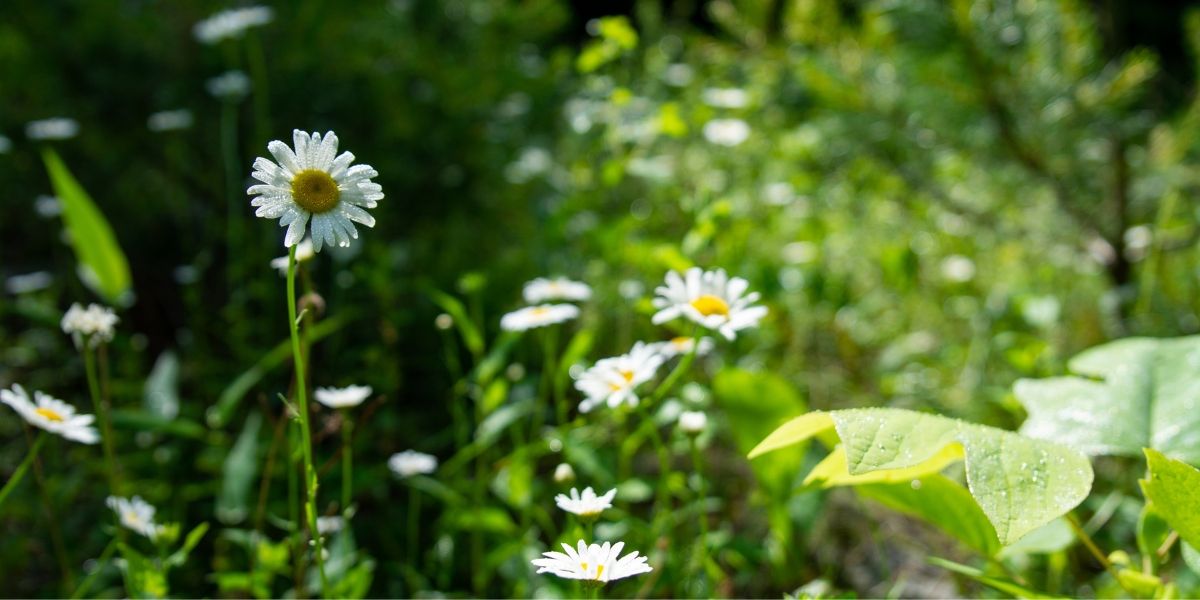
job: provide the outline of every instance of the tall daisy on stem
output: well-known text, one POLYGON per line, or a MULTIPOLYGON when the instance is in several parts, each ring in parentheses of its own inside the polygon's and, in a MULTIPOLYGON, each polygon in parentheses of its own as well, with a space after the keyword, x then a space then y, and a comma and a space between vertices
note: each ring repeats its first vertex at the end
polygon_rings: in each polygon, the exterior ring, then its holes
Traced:
POLYGON ((373 227, 376 220, 364 209, 374 208, 383 197, 381 185, 370 181, 379 173, 367 165, 352 165, 355 156, 348 152, 338 153, 338 137, 331 131, 322 136, 297 130, 293 132, 293 148, 278 140, 268 143, 268 149, 277 162, 261 157, 255 159, 252 177, 262 183, 248 187, 247 194, 254 196, 250 205, 257 207, 256 216, 279 220, 281 226, 288 227, 283 244, 289 249, 287 276, 287 306, 295 375, 298 418, 300 422, 302 453, 304 464, 305 514, 310 535, 314 542, 314 557, 319 570, 322 595, 328 590, 324 565, 322 537, 317 526, 317 508, 318 477, 313 464, 311 432, 307 399, 306 367, 301 349, 295 289, 297 248, 311 220, 313 249, 316 254, 326 245, 348 246, 358 235, 354 222, 373 227))

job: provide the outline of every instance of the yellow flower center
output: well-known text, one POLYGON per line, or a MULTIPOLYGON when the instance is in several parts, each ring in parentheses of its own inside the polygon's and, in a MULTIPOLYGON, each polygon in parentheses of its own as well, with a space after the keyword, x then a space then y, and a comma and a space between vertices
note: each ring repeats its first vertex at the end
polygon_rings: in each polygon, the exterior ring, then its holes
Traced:
POLYGON ((618 373, 624 378, 627 383, 633 381, 635 375, 633 371, 627 370, 623 370, 618 373))
MULTIPOLYGON (((624 379, 626 384, 632 383, 635 373, 629 370, 622 370, 617 373, 624 379)), ((610 391, 615 392, 619 391, 625 387, 617 383, 610 383, 610 391)))
POLYGON ((682 350, 686 350, 691 339, 690 337, 679 337, 671 338, 670 343, 677 349, 682 350))
POLYGON ((128 524, 136 526, 141 524, 141 519, 137 513, 133 511, 128 511, 122 514, 123 520, 128 524))
POLYGON ((596 580, 599 581, 601 580, 604 569, 604 565, 598 565, 597 569, 596 580))
POLYGON ((729 305, 722 299, 714 295, 704 294, 691 301, 691 306, 697 310, 701 315, 706 316, 719 315, 729 317, 729 305))
POLYGON ((40 407, 35 410, 35 412, 51 422, 61 422, 65 420, 62 415, 55 411, 44 407, 40 407))
POLYGON ((549 312, 549 309, 542 306, 536 306, 531 311, 531 315, 540 317, 544 315, 549 312))
POLYGON ((308 169, 297 174, 292 181, 292 194, 295 201, 298 205, 311 213, 318 214, 328 212, 338 205, 340 197, 340 191, 334 179, 325 171, 314 169, 308 169))

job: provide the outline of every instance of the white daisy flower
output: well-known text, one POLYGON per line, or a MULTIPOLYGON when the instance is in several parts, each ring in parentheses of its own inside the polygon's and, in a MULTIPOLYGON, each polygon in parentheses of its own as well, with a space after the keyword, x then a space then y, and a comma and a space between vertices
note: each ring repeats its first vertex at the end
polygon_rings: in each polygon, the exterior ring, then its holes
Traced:
POLYGON ((368 165, 351 165, 355 156, 347 151, 337 156, 338 138, 332 131, 322 137, 316 133, 310 134, 297 129, 292 133, 295 150, 279 140, 270 142, 267 148, 279 163, 261 157, 256 159, 252 176, 263 183, 249 187, 246 193, 257 196, 250 203, 257 208, 255 216, 279 220, 281 226, 288 226, 284 246, 290 247, 300 242, 311 218, 314 251, 319 252, 325 244, 346 247, 359 236, 354 221, 372 228, 376 220, 364 209, 375 208, 384 195, 380 185, 370 180, 379 173, 368 165))
POLYGON ((738 88, 705 88, 702 93, 702 99, 704 103, 710 106, 718 108, 738 109, 747 106, 749 102, 749 95, 744 89, 738 88))
POLYGON ((399 453, 393 454, 388 461, 389 468, 400 477, 407 477, 419 474, 429 474, 436 470, 438 463, 437 458, 431 455, 410 450, 399 453))
POLYGON ((701 411, 683 411, 678 418, 678 425, 681 431, 690 434, 697 434, 703 431, 707 425, 707 414, 701 411))
POLYGON ((574 480, 576 476, 573 467, 567 463, 561 463, 556 466, 553 476, 554 481, 558 483, 568 483, 574 480))
POLYGON ((555 279, 537 278, 525 284, 523 291, 523 297, 528 304, 538 304, 553 300, 578 301, 586 301, 591 298, 592 290, 587 284, 570 280, 564 277, 553 278, 555 279))
MULTIPOLYGON (((697 343, 695 338, 684 336, 679 336, 666 341, 660 342, 655 345, 656 351, 666 359, 673 358, 677 356, 685 355, 692 352, 697 343)), ((707 337, 701 337, 698 342, 699 346, 695 350, 697 356, 703 356, 712 351, 714 345, 711 339, 707 337)))
POLYGON ((606 404, 611 408, 615 408, 625 403, 635 407, 639 401, 635 388, 653 378, 664 359, 655 345, 638 342, 628 353, 618 356, 599 360, 595 365, 578 376, 575 387, 586 396, 579 406, 580 411, 585 413, 602 404, 606 404))
MULTIPOLYGON (((309 260, 315 256, 313 245, 311 238, 306 238, 296 246, 296 260, 297 264, 309 260)), ((280 271, 280 275, 286 275, 288 267, 289 256, 284 256, 275 258, 270 261, 270 266, 280 271)))
POLYGON ((542 304, 535 306, 527 307, 505 314, 501 319, 501 328, 507 331, 522 331, 560 323, 577 318, 580 313, 579 308, 573 305, 565 304, 542 304))
POLYGON ((14 384, 11 389, 0 390, 0 401, 10 406, 31 425, 58 435, 70 440, 86 444, 96 444, 99 440, 99 434, 92 424, 95 417, 91 415, 77 414, 73 406, 39 391, 35 391, 33 401, 21 385, 14 384))
POLYGON ((107 505, 117 513, 121 525, 137 533, 152 539, 156 538, 162 530, 162 526, 155 523, 154 519, 156 508, 137 496, 128 499, 121 497, 109 496, 106 501, 107 505))
POLYGON ((344 388, 318 388, 314 390, 314 396, 317 401, 330 408, 345 408, 357 406, 370 396, 373 389, 369 386, 352 385, 344 388))
POLYGON ((71 335, 77 348, 82 348, 85 340, 93 347, 112 340, 115 326, 120 320, 111 309, 97 304, 91 304, 85 309, 78 303, 74 303, 63 316, 61 320, 61 327, 64 332, 71 335))
POLYGON ((741 277, 728 278, 724 270, 705 271, 693 266, 683 278, 675 271, 668 272, 665 279, 666 285, 656 288, 657 296, 653 302, 658 311, 652 318, 653 324, 661 324, 683 316, 707 328, 716 330, 729 340, 735 339, 737 331, 757 325, 758 321, 767 314, 767 308, 751 305, 759 299, 758 292, 746 293, 749 283, 741 277))
POLYGON ((562 578, 593 581, 601 584, 624 578, 649 572, 653 570, 647 563, 647 556, 639 556, 637 550, 623 557, 618 557, 624 546, 623 542, 586 545, 586 541, 580 540, 575 548, 565 543, 561 544, 565 553, 551 551, 543 553, 543 557, 532 561, 533 565, 539 567, 537 573, 550 573, 562 578))
POLYGON ((273 12, 271 8, 263 6, 250 6, 222 11, 196 24, 192 30, 196 39, 205 44, 214 44, 228 38, 240 38, 249 28, 268 24, 273 20, 273 12))
POLYGON ((150 115, 147 120, 147 126, 150 131, 157 132, 162 132, 186 129, 192 126, 194 119, 190 110, 183 109, 156 112, 150 115))
POLYGON ((206 81, 206 89, 213 96, 219 99, 235 101, 242 98, 249 93, 251 84, 249 77, 243 71, 231 70, 206 81))
POLYGON ((615 488, 600 496, 596 494, 592 487, 586 487, 581 494, 575 487, 570 489, 570 495, 560 494, 556 495, 555 500, 558 507, 567 512, 586 518, 594 518, 599 516, 604 510, 612 507, 612 501, 617 491, 615 488))
POLYGON ((747 140, 750 134, 750 127, 746 122, 740 119, 714 119, 707 122, 703 128, 703 135, 710 143, 730 147, 739 145, 747 140))
POLYGON ((33 140, 63 140, 73 138, 79 133, 79 123, 73 119, 62 117, 55 117, 28 122, 26 126, 26 138, 33 140))

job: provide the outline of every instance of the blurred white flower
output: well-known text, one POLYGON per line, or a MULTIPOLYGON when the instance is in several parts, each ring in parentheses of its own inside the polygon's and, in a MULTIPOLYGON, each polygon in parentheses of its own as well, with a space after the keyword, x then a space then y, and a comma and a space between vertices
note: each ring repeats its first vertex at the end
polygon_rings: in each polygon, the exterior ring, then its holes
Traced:
POLYGON ((740 119, 714 119, 706 123, 703 128, 703 135, 710 143, 730 147, 739 145, 748 139, 750 132, 750 127, 746 122, 740 119))
POLYGON ((0 401, 11 407, 31 425, 58 435, 70 440, 86 444, 96 444, 99 440, 98 431, 92 426, 94 415, 77 414, 73 406, 39 391, 35 391, 33 401, 21 385, 15 384, 10 389, 0 390, 0 401))
POLYGON ((641 297, 645 290, 645 286, 640 280, 632 279, 627 279, 620 282, 618 288, 618 292, 622 298, 629 300, 635 300, 641 297))
POLYGON ((8 153, 11 149, 12 144, 10 139, 4 135, 0 135, 0 154, 8 153))
POLYGON ((111 309, 97 304, 91 304, 85 309, 78 303, 74 303, 63 316, 60 324, 63 332, 71 336, 77 348, 82 348, 85 341, 94 347, 112 340, 115 326, 120 320, 111 309))
POLYGON ((586 396, 579 406, 580 412, 587 413, 601 404, 605 404, 614 409, 624 403, 635 406, 639 403, 636 388, 654 377, 664 359, 656 345, 637 342, 629 352, 619 356, 602 359, 581 374, 576 380, 575 387, 586 396))
POLYGON ((596 517, 605 510, 612 507, 612 502, 617 491, 615 488, 600 496, 596 494, 592 487, 586 487, 581 494, 576 488, 571 488, 568 495, 558 494, 555 498, 556 505, 563 510, 581 517, 596 517))
POLYGON ((940 264, 940 268, 943 278, 949 281, 961 283, 969 281, 973 279, 976 271, 974 263, 971 259, 961 255, 952 255, 945 258, 940 264))
POLYGON ((819 253, 817 245, 812 242, 806 241, 799 241, 787 244, 783 247, 782 252, 783 259, 787 262, 797 264, 805 264, 813 262, 817 258, 819 253))
POLYGON ((271 8, 263 6, 250 6, 240 8, 221 11, 197 23, 193 29, 194 36, 201 42, 207 44, 214 44, 228 38, 240 38, 249 28, 268 24, 273 20, 273 12, 271 8))
POLYGON ((400 453, 393 454, 388 461, 389 468, 400 477, 407 477, 419 474, 429 474, 436 470, 438 463, 437 458, 431 455, 411 450, 407 450, 400 453))
POLYGON ((580 313, 579 308, 573 305, 565 304, 542 304, 535 306, 527 307, 505 314, 501 319, 501 328, 507 331, 523 331, 564 322, 578 317, 580 313))
POLYGON ((674 63, 667 66, 663 73, 662 78, 667 84, 676 87, 686 87, 692 80, 694 75, 694 71, 692 67, 685 63, 674 63))
POLYGON ((360 405, 372 392, 372 387, 352 385, 344 388, 318 388, 314 390, 314 396, 317 401, 330 408, 346 408, 360 405))
POLYGON ((795 191, 792 185, 787 182, 773 182, 763 187, 763 195, 766 202, 771 205, 780 206, 786 205, 792 202, 796 197, 795 191))
POLYGON ((717 331, 730 340, 734 340, 737 331, 757 325, 758 321, 767 314, 767 308, 751 305, 760 298, 757 292, 745 293, 749 284, 745 279, 738 277, 728 278, 724 270, 704 271, 697 267, 692 267, 683 278, 675 271, 668 272, 665 279, 666 285, 656 288, 657 296, 653 302, 658 311, 652 318, 653 324, 661 324, 683 316, 707 328, 717 331))
POLYGON ((375 208, 384 195, 380 185, 370 180, 379 173, 368 165, 350 166, 355 157, 347 151, 337 156, 338 138, 333 132, 327 132, 323 137, 296 129, 293 133, 294 150, 282 141, 271 141, 267 148, 279 163, 260 157, 255 160, 252 177, 263 183, 247 188, 247 194, 256 196, 250 204, 257 208, 255 216, 279 220, 281 226, 288 226, 284 247, 290 247, 300 242, 311 218, 311 237, 315 252, 320 252, 324 244, 346 247, 359 236, 354 222, 373 228, 376 219, 364 209, 375 208))
POLYGON ((46 195, 39 195, 34 202, 34 208, 39 217, 47 219, 53 218, 61 215, 62 211, 61 201, 56 196, 46 195))
POLYGON ((697 434, 703 431, 707 425, 707 414, 701 411, 683 411, 678 418, 678 424, 681 431, 690 434, 697 434))
POLYGON ((710 106, 718 108, 738 109, 747 106, 749 102, 749 96, 747 92, 740 88, 705 88, 702 93, 702 99, 704 103, 710 106))
POLYGON ((441 330, 450 330, 454 325, 454 319, 449 313, 439 313, 434 322, 436 327, 441 330))
MULTIPOLYGON (((666 359, 668 359, 690 353, 696 343, 695 338, 684 336, 679 336, 663 342, 658 342, 655 346, 656 351, 666 359)), ((703 356, 709 353, 713 349, 714 345, 711 339, 703 336, 699 341, 699 346, 696 350, 696 356, 703 356)))
POLYGON ((317 518, 317 530, 320 535, 326 535, 340 531, 345 526, 345 519, 340 516, 323 516, 317 518))
POLYGON ((79 133, 79 123, 73 119, 62 117, 55 117, 28 122, 26 126, 26 138, 33 140, 63 140, 73 138, 79 133))
POLYGON ((53 281, 53 275, 45 271, 38 271, 26 274, 12 276, 6 279, 5 284, 5 288, 9 293, 16 294, 28 293, 41 290, 50 286, 53 281))
POLYGON ((239 100, 249 93, 251 84, 248 76, 240 70, 229 70, 206 81, 206 89, 214 97, 225 100, 239 100))
POLYGON ((1049 328, 1058 322, 1061 311, 1061 304, 1058 299, 1051 295, 1027 298, 1021 305, 1021 315, 1028 323, 1037 327, 1049 328))
POLYGON ((523 291, 524 300, 530 304, 538 304, 553 300, 578 301, 585 301, 591 298, 592 290, 587 284, 562 277, 551 279, 539 277, 525 284, 523 291))
POLYGON ((552 551, 543 553, 543 557, 532 561, 533 565, 539 567, 537 573, 550 573, 562 578, 580 580, 587 580, 603 583, 649 572, 653 570, 647 563, 647 556, 639 556, 637 550, 623 557, 618 557, 624 546, 623 542, 588 545, 584 540, 580 540, 575 548, 565 543, 561 544, 565 553, 552 551))
POLYGON ((161 132, 186 129, 192 126, 194 120, 191 111, 184 109, 162 111, 151 114, 147 119, 147 126, 150 131, 161 132))
POLYGON ((567 463, 560 463, 555 469, 553 476, 554 481, 558 483, 569 483, 575 479, 575 472, 571 465, 567 463))
POLYGON ((524 183, 539 175, 548 172, 553 165, 552 155, 546 149, 538 147, 530 147, 523 149, 518 159, 505 167, 505 178, 512 183, 524 183))
MULTIPOLYGON (((307 237, 296 246, 296 260, 297 264, 309 260, 315 256, 312 240, 307 237)), ((286 275, 288 267, 289 257, 285 256, 275 258, 270 261, 270 266, 278 270, 282 275, 286 275)))
POLYGON ((154 520, 156 509, 151 505, 136 495, 129 499, 121 497, 109 496, 106 501, 107 506, 117 513, 121 525, 152 540, 156 538, 162 530, 162 526, 156 524, 154 520))

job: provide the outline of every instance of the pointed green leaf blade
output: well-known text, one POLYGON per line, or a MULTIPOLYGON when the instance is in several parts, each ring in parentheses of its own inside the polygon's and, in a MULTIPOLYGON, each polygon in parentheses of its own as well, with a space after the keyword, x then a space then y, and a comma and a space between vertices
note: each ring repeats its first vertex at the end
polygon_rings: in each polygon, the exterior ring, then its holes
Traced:
POLYGON ((128 303, 131 284, 131 278, 128 263, 107 220, 84 189, 74 177, 54 150, 44 147, 42 155, 52 186, 61 203, 65 227, 69 231, 72 245, 79 265, 81 278, 85 284, 111 305, 122 305, 128 303))
POLYGON ((1182 539, 1193 547, 1200 547, 1200 471, 1181 461, 1172 459, 1148 447, 1145 451, 1149 468, 1148 478, 1140 481, 1144 494, 1154 505, 1159 514, 1177 531, 1182 539))

